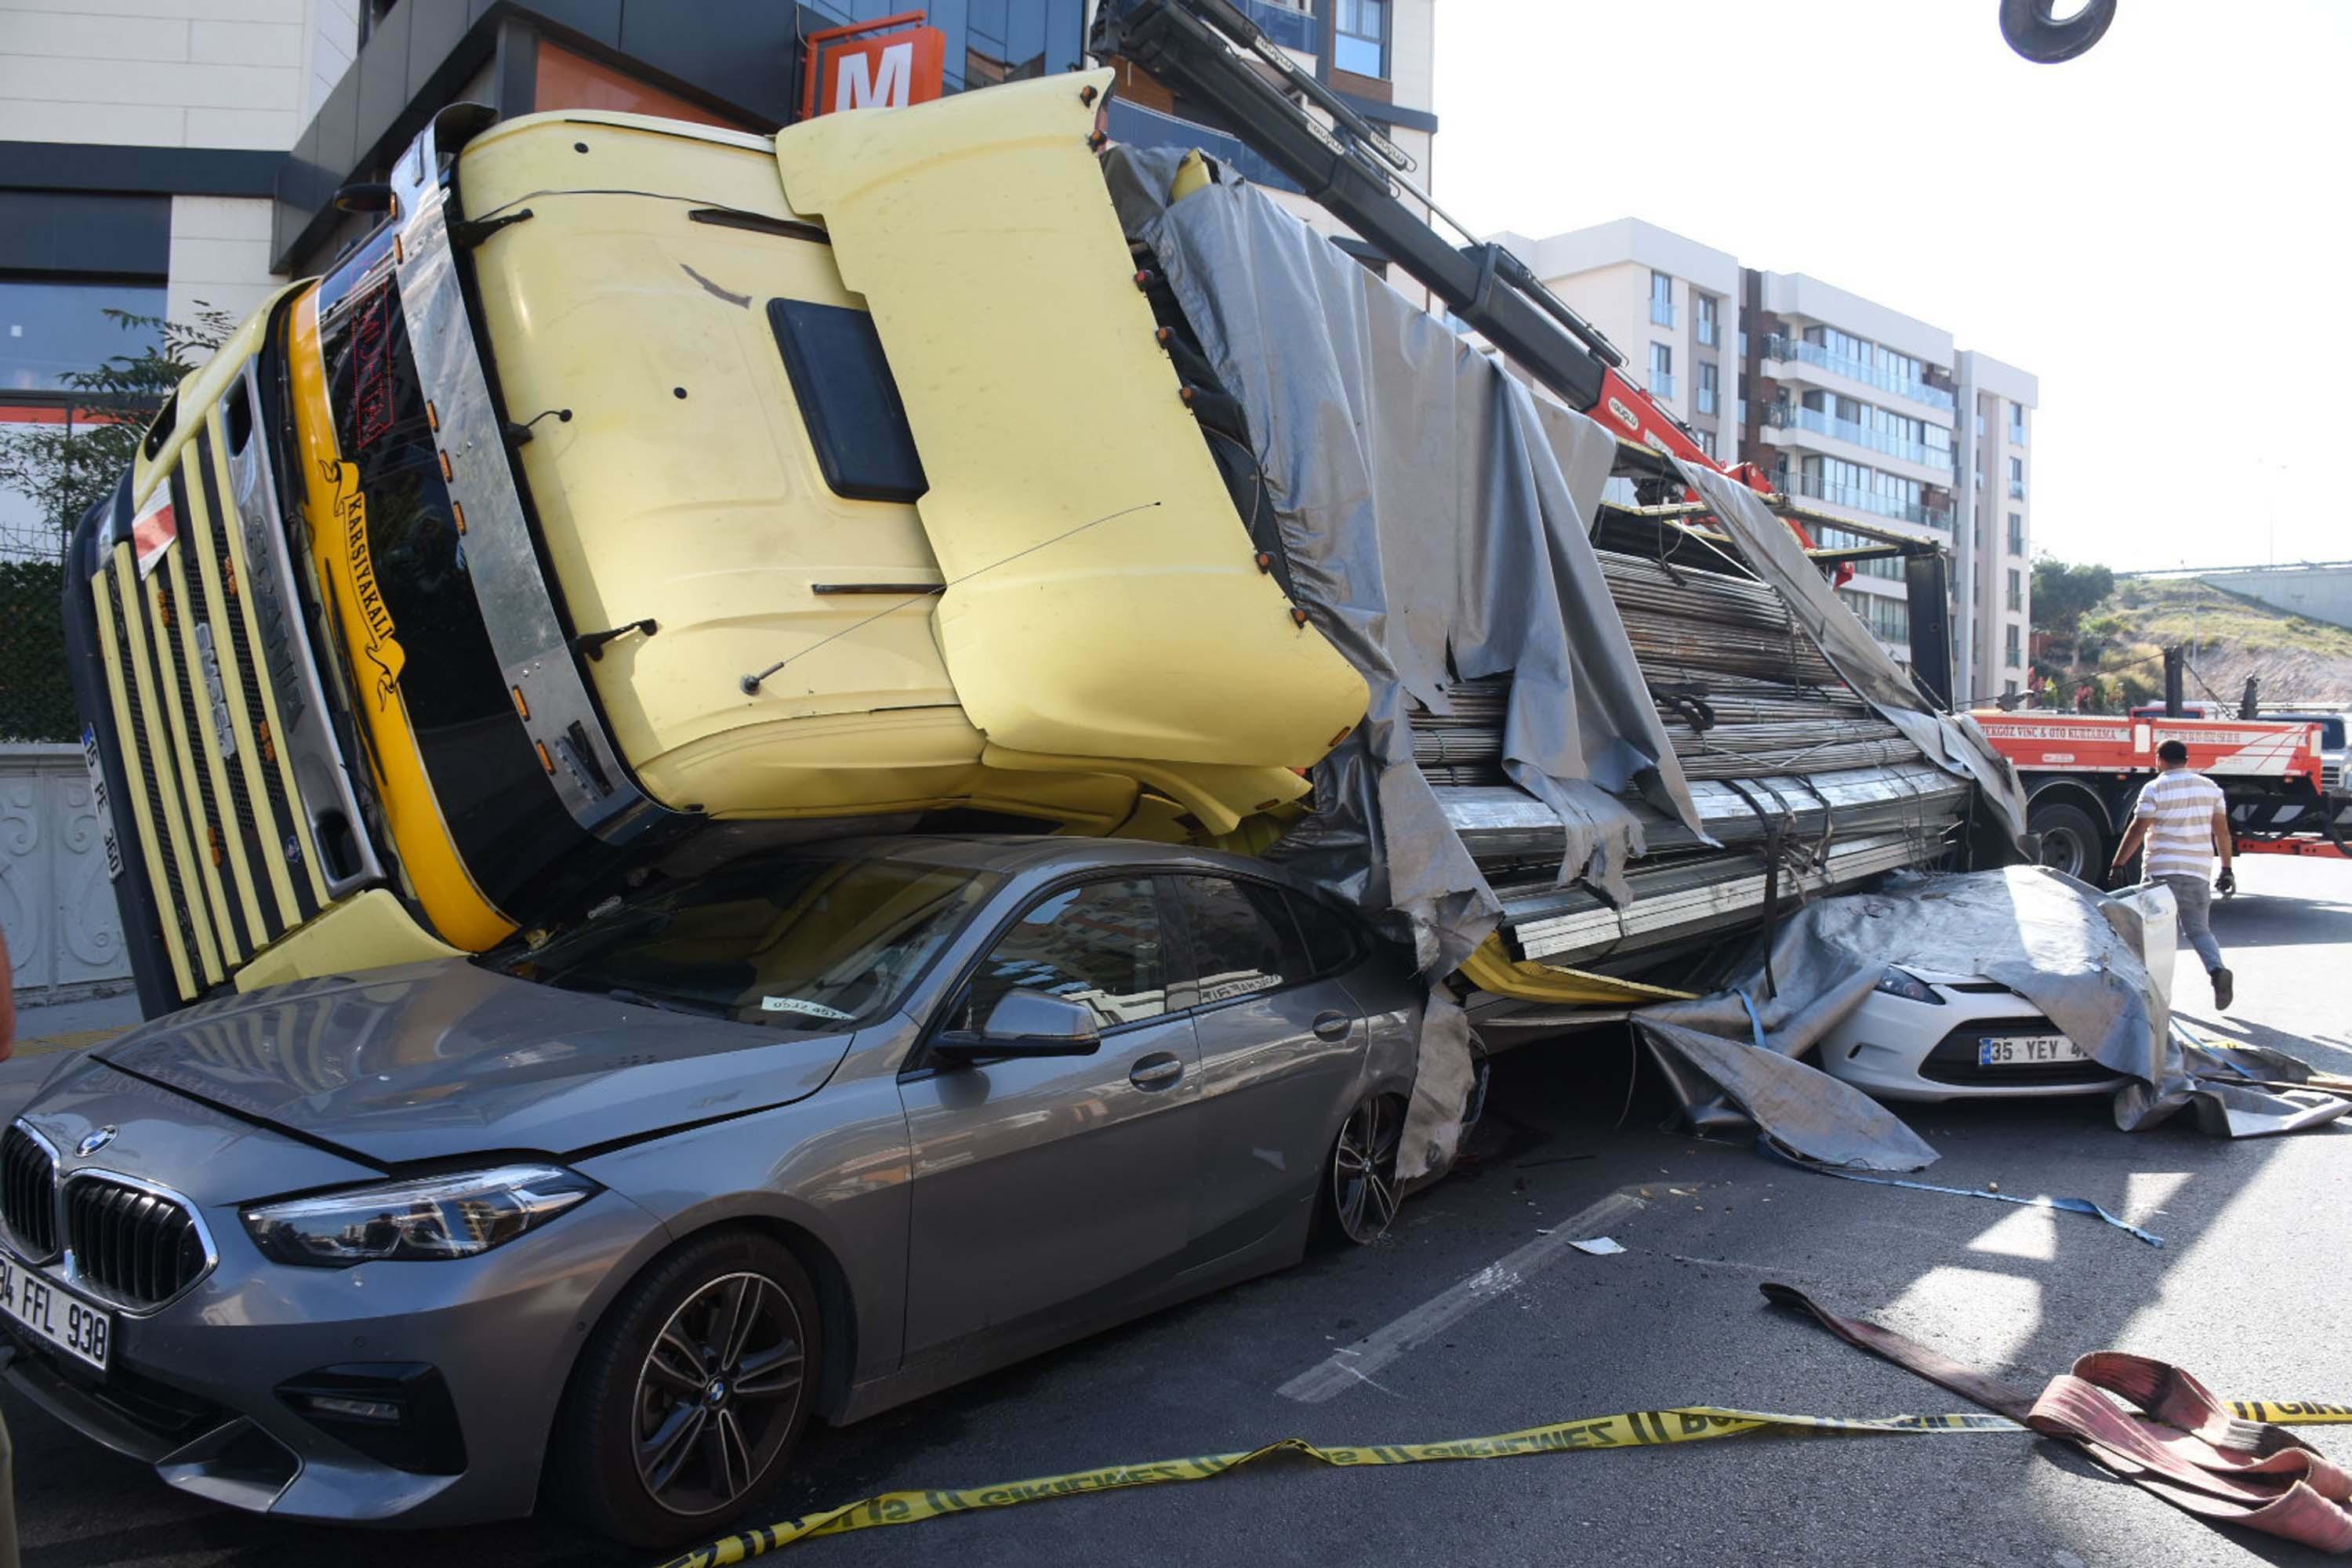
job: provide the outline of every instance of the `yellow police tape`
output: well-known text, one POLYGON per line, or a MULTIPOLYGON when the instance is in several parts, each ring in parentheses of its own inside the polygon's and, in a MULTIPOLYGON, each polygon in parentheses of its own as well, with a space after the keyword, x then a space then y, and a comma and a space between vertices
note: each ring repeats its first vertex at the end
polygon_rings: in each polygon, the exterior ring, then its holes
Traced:
MULTIPOLYGON (((2021 1432, 2027 1429, 2003 1416, 1978 1414, 1847 1419, 1695 1406, 1628 1413, 1543 1426, 1498 1436, 1421 1444, 1329 1447, 1290 1437, 1251 1450, 1114 1467, 965 1489, 890 1492, 715 1541, 669 1561, 661 1568, 726 1568, 808 1539, 1122 1488, 1208 1479, 1271 1457, 1286 1454, 1340 1468, 1509 1458, 1580 1449, 1604 1449, 1695 1442, 1770 1431, 1800 1436, 2021 1432)), ((2352 1423, 2352 1406, 2308 1402, 2243 1401, 2231 1406, 2241 1418, 2288 1425, 2352 1423)))

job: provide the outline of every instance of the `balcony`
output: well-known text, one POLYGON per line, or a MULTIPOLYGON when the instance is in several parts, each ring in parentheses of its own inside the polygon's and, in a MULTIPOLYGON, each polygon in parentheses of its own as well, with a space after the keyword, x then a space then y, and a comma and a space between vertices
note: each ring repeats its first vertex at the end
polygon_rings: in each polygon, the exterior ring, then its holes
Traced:
POLYGON ((1662 300, 1653 297, 1650 302, 1650 321, 1654 324, 1673 329, 1676 324, 1677 313, 1675 307, 1670 300, 1662 300))
POLYGON ((1906 441, 1860 423, 1841 419, 1822 411, 1806 408, 1800 405, 1774 403, 1768 412, 1768 422, 1775 426, 1800 428, 1859 445, 1892 457, 1944 471, 1952 469, 1955 458, 1948 448, 1933 448, 1923 444, 1906 441))
POLYGON ((2011 424, 2008 429, 2007 440, 2011 445, 2022 447, 2027 445, 2026 426, 2017 424, 2011 424))
POLYGON ((1303 0, 1301 5, 1284 4, 1279 0, 1242 0, 1241 7, 1271 42, 1311 57, 1321 54, 1320 28, 1310 0, 1303 0))
POLYGON ((2011 500, 2024 500, 2026 493, 2026 488, 2023 479, 2012 478, 2009 482, 2009 493, 2011 500))
POLYGON ((1948 509, 1910 502, 1870 489, 1825 481, 1799 472, 1782 477, 1787 493, 1813 498, 1894 520, 1937 529, 1949 529, 1951 514, 1948 509))
POLYGON ((1719 331, 1716 318, 1703 314, 1696 323, 1696 342, 1703 346, 1716 346, 1719 339, 1719 331))
POLYGON ((1811 365, 1843 377, 1901 395, 1948 413, 1957 406, 1951 391, 1897 375, 1875 363, 1832 353, 1823 345, 1774 334, 1766 338, 1763 357, 1811 365))
POLYGON ((1718 395, 1717 389, 1709 385, 1702 384, 1696 389, 1695 406, 1697 413, 1704 415, 1714 415, 1717 412, 1718 395))
POLYGON ((1677 397, 1677 379, 1673 374, 1654 374, 1650 379, 1648 389, 1654 396, 1662 400, 1672 400, 1677 397))

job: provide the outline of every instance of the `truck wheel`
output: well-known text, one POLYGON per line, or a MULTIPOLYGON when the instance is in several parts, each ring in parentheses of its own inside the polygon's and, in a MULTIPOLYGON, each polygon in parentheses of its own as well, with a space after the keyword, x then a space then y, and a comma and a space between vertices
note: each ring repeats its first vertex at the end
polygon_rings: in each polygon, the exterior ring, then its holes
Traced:
POLYGON ((2041 837, 2041 864, 2095 886, 2104 885, 2105 868, 2102 860, 2105 845, 2104 836, 2089 814, 2074 805, 2053 802, 2035 805, 2029 809, 2028 829, 2041 837))

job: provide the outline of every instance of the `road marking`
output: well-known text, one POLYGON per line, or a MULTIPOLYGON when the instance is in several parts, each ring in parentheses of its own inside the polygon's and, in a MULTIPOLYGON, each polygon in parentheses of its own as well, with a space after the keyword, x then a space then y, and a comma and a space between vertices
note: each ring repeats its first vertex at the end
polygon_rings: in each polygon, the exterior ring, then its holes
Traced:
POLYGON ((1276 1390, 1279 1395, 1303 1403, 1322 1403, 1372 1380, 1373 1374, 1490 1300, 1512 1291, 1571 1248, 1570 1243, 1600 1234, 1646 1206, 1641 1198, 1620 1191, 1550 1228, 1549 1233, 1497 1260, 1371 1333, 1341 1349, 1276 1390))

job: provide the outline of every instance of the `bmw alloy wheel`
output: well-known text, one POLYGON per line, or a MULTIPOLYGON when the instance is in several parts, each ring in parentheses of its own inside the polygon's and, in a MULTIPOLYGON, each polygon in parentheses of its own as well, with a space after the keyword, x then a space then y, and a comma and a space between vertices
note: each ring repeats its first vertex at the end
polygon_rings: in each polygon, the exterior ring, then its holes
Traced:
POLYGON ((756 1272, 735 1272, 714 1278, 693 1293, 670 1315, 642 1362, 634 1394, 634 1449, 638 1477, 651 1499, 673 1514, 688 1517, 716 1513, 738 1502, 769 1467, 792 1434, 805 1386, 804 1332, 798 1310, 782 1287, 756 1272))
POLYGON ((1403 1111, 1392 1097, 1375 1095, 1367 1097, 1347 1119, 1334 1145, 1330 1174, 1331 1212, 1339 1232, 1353 1244, 1365 1245, 1376 1240, 1387 1231, 1398 1208, 1396 1165, 1403 1127, 1403 1111))

